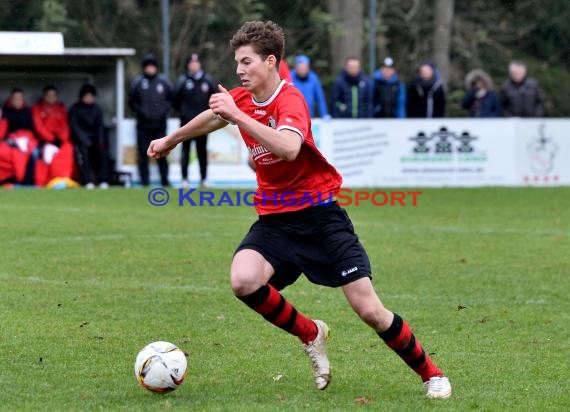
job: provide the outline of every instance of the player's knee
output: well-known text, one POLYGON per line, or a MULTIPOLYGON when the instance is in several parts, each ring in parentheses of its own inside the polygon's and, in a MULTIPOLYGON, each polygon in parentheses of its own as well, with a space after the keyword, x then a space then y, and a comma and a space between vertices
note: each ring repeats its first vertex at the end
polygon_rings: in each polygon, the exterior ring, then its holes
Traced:
POLYGON ((254 274, 245 272, 238 269, 232 269, 231 276, 231 286, 233 293, 237 296, 245 296, 250 294, 254 292, 259 289, 262 285, 259 280, 254 274))
POLYGON ((376 330, 383 329, 385 322, 383 315, 382 308, 376 305, 365 305, 355 309, 360 318, 367 324, 376 330))

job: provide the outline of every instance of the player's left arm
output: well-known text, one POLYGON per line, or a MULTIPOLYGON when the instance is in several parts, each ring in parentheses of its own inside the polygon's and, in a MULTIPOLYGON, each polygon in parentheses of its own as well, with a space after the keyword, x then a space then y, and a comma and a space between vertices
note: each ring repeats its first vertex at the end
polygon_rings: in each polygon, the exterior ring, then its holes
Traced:
POLYGON ((275 129, 265 125, 252 118, 238 108, 229 92, 219 84, 220 93, 213 94, 210 100, 210 107, 214 113, 226 120, 236 124, 240 128, 244 130, 268 150, 275 155, 280 158, 287 161, 294 161, 299 153, 302 145, 304 136, 299 131, 291 130, 291 128, 275 129))

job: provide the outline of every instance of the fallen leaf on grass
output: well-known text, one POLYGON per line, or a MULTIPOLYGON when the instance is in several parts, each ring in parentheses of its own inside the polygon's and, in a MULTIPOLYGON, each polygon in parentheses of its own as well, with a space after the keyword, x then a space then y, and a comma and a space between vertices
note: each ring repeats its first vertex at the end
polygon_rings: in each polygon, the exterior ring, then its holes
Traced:
POLYGON ((280 381, 283 377, 283 375, 279 374, 272 377, 272 378, 274 382, 276 382, 280 381))
POLYGON ((359 396, 354 399, 354 402, 360 404, 370 404, 373 400, 373 398, 365 396, 359 396))

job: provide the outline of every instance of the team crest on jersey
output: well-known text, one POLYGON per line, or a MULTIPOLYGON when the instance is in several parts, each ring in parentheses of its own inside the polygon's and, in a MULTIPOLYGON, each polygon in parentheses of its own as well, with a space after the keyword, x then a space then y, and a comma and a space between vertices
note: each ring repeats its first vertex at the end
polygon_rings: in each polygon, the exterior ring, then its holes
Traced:
POLYGON ((277 123, 274 117, 272 116, 269 117, 268 126, 275 129, 277 125, 277 123))
POLYGON ((207 82, 203 82, 201 85, 201 90, 203 93, 207 93, 209 89, 209 86, 207 82))
POLYGON ((187 90, 192 90, 194 87, 194 81, 192 79, 188 79, 186 82, 185 86, 187 90))
POLYGON ((148 79, 144 78, 143 79, 141 83, 141 87, 144 91, 145 90, 149 88, 149 83, 148 79))
POLYGON ((162 94, 164 91, 164 87, 160 82, 156 87, 156 91, 160 94, 162 94))

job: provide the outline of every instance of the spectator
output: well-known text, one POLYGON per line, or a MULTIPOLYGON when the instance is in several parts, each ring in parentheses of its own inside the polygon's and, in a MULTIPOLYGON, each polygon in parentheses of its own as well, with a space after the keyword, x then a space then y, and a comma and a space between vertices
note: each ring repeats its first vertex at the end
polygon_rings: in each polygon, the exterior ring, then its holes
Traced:
POLYGON ((72 137, 76 150, 77 162, 79 167, 80 177, 80 183, 88 189, 94 189, 97 182, 102 189, 108 188, 108 156, 105 138, 103 115, 101 108, 96 102, 96 91, 95 87, 89 84, 85 84, 80 88, 79 95, 79 101, 74 104, 70 109, 69 114, 69 119, 72 137))
POLYGON ((34 160, 33 155, 37 145, 37 141, 34 135, 33 120, 31 110, 26 104, 23 90, 16 88, 11 91, 9 98, 2 109, 2 114, 0 120, 0 184, 12 183, 27 184, 33 184, 33 179, 34 160))
POLYGON ((465 81, 468 91, 463 100, 462 107, 469 111, 470 117, 501 117, 501 109, 499 99, 496 92, 493 89, 493 84, 492 80, 488 74, 482 70, 476 69, 467 74, 465 81))
POLYGON ((446 99, 442 81, 432 62, 426 61, 420 66, 417 77, 408 85, 407 102, 407 116, 411 118, 440 118, 445 116, 445 111, 446 99))
POLYGON ((501 101, 505 117, 543 117, 545 113, 544 105, 545 101, 545 96, 543 91, 536 80, 527 76, 527 68, 525 64, 519 61, 512 61, 509 66, 509 79, 504 82, 501 91, 501 101))
POLYGON ((311 118, 315 117, 315 105, 317 105, 320 117, 325 118, 329 118, 329 116, 325 98, 319 77, 310 67, 310 60, 308 56, 304 55, 300 55, 295 58, 295 66, 291 76, 293 83, 302 93, 307 103, 311 118))
MULTIPOLYGON (((179 77, 175 89, 173 100, 173 105, 180 113, 181 126, 185 124, 203 111, 209 109, 209 100, 211 95, 217 92, 217 88, 216 84, 210 75, 204 72, 201 63, 199 55, 194 52, 185 62, 186 74, 179 77)), ((196 150, 200 168, 201 186, 206 186, 208 158, 207 147, 207 134, 182 143, 181 158, 182 187, 189 187, 188 176, 188 165, 191 143, 194 140, 196 144, 196 150)))
MULTIPOLYGON (((154 53, 147 53, 142 60, 142 67, 143 73, 133 80, 129 93, 129 105, 136 114, 137 118, 137 143, 138 167, 142 186, 149 186, 149 169, 146 151, 151 141, 166 135, 167 118, 169 114, 172 94, 172 88, 170 82, 165 76, 158 73, 158 62, 154 53)), ((168 175, 168 162, 166 156, 157 160, 162 186, 169 186, 168 175)))
POLYGON ((332 114, 334 118, 369 118, 373 117, 373 87, 370 80, 361 72, 361 63, 359 59, 355 57, 348 57, 345 62, 345 67, 335 81, 331 90, 332 114))
POLYGON ((52 85, 44 86, 42 98, 32 107, 32 113, 35 131, 40 142, 41 150, 41 155, 36 164, 35 169, 35 184, 39 186, 45 186, 52 180, 56 178, 62 178, 71 179, 74 171, 74 149, 71 139, 67 113, 65 105, 59 101, 58 89, 52 85))
POLYGON ((404 118, 406 115, 406 89, 404 84, 400 81, 394 65, 394 61, 391 57, 387 57, 380 68, 376 70, 374 77, 374 117, 379 118, 404 118))

